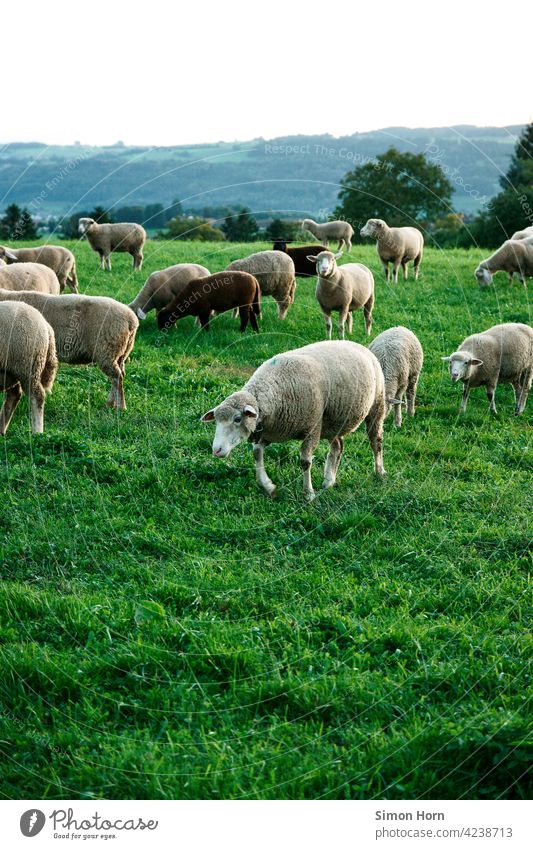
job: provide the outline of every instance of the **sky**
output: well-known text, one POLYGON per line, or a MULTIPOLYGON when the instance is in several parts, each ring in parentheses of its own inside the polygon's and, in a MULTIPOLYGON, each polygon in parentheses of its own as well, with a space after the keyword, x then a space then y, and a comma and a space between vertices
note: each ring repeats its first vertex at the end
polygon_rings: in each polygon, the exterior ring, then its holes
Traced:
POLYGON ((11 2, 3 9, 0 67, 4 100, 0 125, 0 143, 35 140, 53 144, 102 144, 165 145, 270 138, 283 135, 328 133, 337 136, 395 126, 422 127, 468 124, 500 126, 533 121, 533 99, 530 95, 530 50, 523 36, 532 27, 531 3, 515 0, 511 8, 485 2, 448 0, 445 5, 415 0, 367 2, 336 0, 332 4, 270 0, 266 3, 236 0, 189 0, 171 4, 170 0, 93 0, 83 3, 27 0, 22 4, 11 2))

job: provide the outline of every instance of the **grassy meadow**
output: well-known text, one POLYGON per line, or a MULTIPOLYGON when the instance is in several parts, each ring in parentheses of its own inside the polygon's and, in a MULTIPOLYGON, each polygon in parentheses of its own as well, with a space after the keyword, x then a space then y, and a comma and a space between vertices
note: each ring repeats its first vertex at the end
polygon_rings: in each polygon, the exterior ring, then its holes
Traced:
MULTIPOLYGON (((201 414, 242 385, 255 367, 272 354, 324 338, 324 323, 314 296, 314 280, 299 280, 295 302, 284 323, 277 320, 274 301, 264 298, 261 334, 241 333, 229 314, 217 317, 206 335, 187 317, 165 336, 157 331, 153 312, 141 325, 124 382, 128 412, 119 414, 104 407, 109 384, 98 369, 62 366, 45 410, 45 436, 31 436, 25 398, 1 442, 0 591, 0 791, 3 798, 522 798, 530 794, 530 638, 531 426, 533 399, 517 419, 510 385, 497 389, 498 417, 490 416, 484 391, 473 390, 466 415, 458 415, 461 387, 451 385, 442 355, 451 353, 467 334, 504 321, 532 321, 528 293, 499 274, 490 289, 480 290, 472 275, 481 252, 427 250, 420 281, 386 285, 372 245, 354 246, 349 259, 368 263, 377 276, 373 336, 394 324, 405 324, 418 335, 426 352, 415 417, 395 431, 391 416, 385 424, 385 482, 376 480, 364 428, 347 438, 336 486, 307 505, 302 490, 298 442, 267 449, 266 468, 279 489, 273 502, 255 486, 251 446, 242 444, 226 461, 211 457, 212 426, 198 422, 201 414)), ((133 274, 129 255, 115 255, 112 273, 104 273, 86 243, 73 243, 82 291, 130 301, 151 271, 181 261, 198 261, 217 272, 234 259, 270 245, 148 242, 143 272, 133 274)), ((327 448, 324 442, 316 453, 313 478, 318 489, 327 448)), ((365 342, 362 313, 355 314, 353 340, 365 342)))

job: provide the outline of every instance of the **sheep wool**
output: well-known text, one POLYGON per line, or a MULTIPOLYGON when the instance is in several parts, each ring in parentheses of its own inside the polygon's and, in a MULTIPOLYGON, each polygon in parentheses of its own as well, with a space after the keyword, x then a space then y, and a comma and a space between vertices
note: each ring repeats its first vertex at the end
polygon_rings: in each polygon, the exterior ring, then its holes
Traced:
POLYGON ((401 264, 403 271, 404 279, 408 280, 408 262, 413 261, 414 280, 418 279, 420 265, 423 258, 424 240, 421 232, 413 227, 390 227, 383 219, 369 219, 360 231, 361 237, 371 237, 376 239, 377 252, 384 270, 386 281, 390 279, 389 263, 393 263, 393 282, 398 283, 398 271, 401 264))
POLYGON ((245 272, 228 270, 208 276, 191 280, 166 308, 160 311, 157 316, 159 329, 165 332, 178 320, 187 316, 194 316, 198 318, 201 326, 205 331, 209 331, 210 319, 213 312, 220 313, 230 310, 237 309, 240 316, 240 331, 244 333, 249 320, 253 330, 258 331, 257 319, 261 312, 261 296, 259 284, 254 276, 245 272))
POLYGON ((38 247, 24 248, 7 248, 0 245, 0 258, 5 260, 7 264, 14 263, 36 262, 48 267, 56 274, 60 288, 60 292, 64 292, 67 282, 72 292, 78 293, 78 281, 76 271, 76 262, 73 252, 61 246, 47 245, 38 247))
POLYGON ((507 240, 489 257, 481 262, 476 269, 475 276, 481 288, 490 285, 494 274, 501 270, 508 273, 510 285, 516 272, 521 282, 526 288, 526 277, 533 277, 533 239, 531 242, 528 236, 520 240, 507 240))
POLYGON ((245 258, 233 261, 227 266, 227 270, 243 271, 253 275, 258 281, 262 296, 268 295, 276 300, 278 307, 278 318, 284 320, 290 305, 293 303, 296 285, 294 262, 287 254, 273 250, 268 250, 255 253, 245 258))
MULTIPOLYGON (((416 335, 406 327, 398 326, 384 331, 373 340, 369 347, 380 363, 384 374, 387 405, 387 412, 391 410, 393 398, 401 402, 405 394, 407 395, 407 411, 409 416, 414 416, 417 385, 423 364, 423 349, 416 335)), ((399 427, 402 425, 401 403, 396 403, 394 407, 394 424, 399 427)))
POLYGON ((110 256, 112 252, 128 252, 133 258, 133 270, 141 269, 143 261, 143 250, 147 235, 143 227, 135 223, 111 223, 99 224, 90 218, 80 218, 78 224, 79 235, 85 235, 92 249, 99 254, 100 258, 101 269, 111 270, 111 261, 110 256))
POLYGON ((308 231, 324 244, 325 248, 329 249, 329 242, 333 240, 338 242, 338 250, 342 250, 343 244, 348 253, 351 249, 352 245, 351 240, 354 232, 352 226, 348 222, 340 220, 331 221, 320 224, 311 219, 304 219, 302 223, 302 228, 308 231))
POLYGON ((0 303, 0 389, 5 392, 5 399, 0 414, 0 434, 5 434, 13 415, 23 393, 27 394, 29 401, 31 426, 33 433, 42 433, 44 426, 44 407, 46 394, 51 391, 55 378, 58 364, 53 330, 38 311, 25 303, 0 303))
POLYGON ((207 268, 198 264, 185 263, 174 265, 151 274, 135 298, 129 305, 139 319, 144 320, 149 312, 154 309, 158 311, 167 307, 174 298, 179 295, 191 280, 201 277, 209 276, 210 272, 207 268))
POLYGON ((60 290, 60 286, 56 274, 48 267, 39 263, 29 262, 19 264, 9 265, 0 268, 0 288, 15 291, 32 291, 53 294, 59 294, 60 290))
POLYGON ((343 447, 343 437, 356 429, 364 420, 374 456, 375 472, 383 476, 383 422, 385 414, 385 396, 383 372, 375 356, 366 347, 347 341, 326 341, 312 344, 274 356, 260 366, 241 390, 228 396, 221 404, 204 414, 201 421, 215 421, 216 427, 212 453, 217 457, 227 457, 235 446, 244 440, 252 440, 257 482, 269 496, 275 496, 275 486, 264 469, 264 448, 270 444, 294 440, 302 442, 300 454, 305 496, 309 501, 315 497, 311 479, 312 456, 321 438, 330 441, 330 450, 326 461, 323 487, 328 488, 334 485, 343 447))
POLYGON ((346 320, 348 324, 348 333, 352 333, 353 311, 363 309, 366 332, 370 336, 372 325, 372 314, 374 303, 374 280, 372 272, 364 265, 357 263, 351 263, 338 267, 335 259, 341 256, 341 252, 334 254, 329 251, 322 251, 317 256, 309 255, 308 259, 316 263, 317 282, 316 296, 325 319, 327 339, 331 339, 332 331, 332 323, 331 314, 334 310, 339 312, 339 337, 344 338, 346 320))

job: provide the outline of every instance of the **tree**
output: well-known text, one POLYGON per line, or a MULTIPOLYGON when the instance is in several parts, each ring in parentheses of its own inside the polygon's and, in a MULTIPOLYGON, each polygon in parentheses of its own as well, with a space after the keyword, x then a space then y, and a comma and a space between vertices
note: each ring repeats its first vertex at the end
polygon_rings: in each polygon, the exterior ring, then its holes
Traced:
POLYGON ((60 225, 61 237, 68 239, 78 239, 80 236, 78 228, 78 223, 80 218, 91 218, 100 223, 110 223, 110 218, 107 211, 102 206, 97 206, 91 211, 78 211, 67 218, 62 220, 60 225))
POLYGON ((428 161, 423 154, 401 153, 396 148, 391 148, 371 161, 359 166, 345 175, 339 195, 340 204, 334 212, 335 217, 350 221, 358 238, 360 227, 370 218, 383 218, 392 226, 419 224, 426 225, 437 217, 450 212, 452 186, 439 165, 428 161))
POLYGON ((279 239, 288 240, 294 240, 297 236, 300 229, 298 222, 276 218, 272 220, 265 230, 265 237, 270 241, 275 241, 279 239))
POLYGON ((178 239, 204 241, 221 241, 225 239, 224 233, 218 228, 212 226, 209 222, 202 218, 194 217, 179 217, 168 222, 168 230, 157 234, 157 238, 168 239, 178 239))
MULTIPOLYGON (((111 223, 111 219, 108 212, 105 208, 100 206, 96 206, 86 217, 92 218, 96 222, 101 224, 106 223, 111 223)), ((78 217, 82 217, 81 215, 78 217)))
POLYGON ((259 227, 257 221, 251 214, 250 210, 245 207, 241 207, 239 211, 225 219, 221 228, 229 242, 250 242, 258 239, 259 233, 259 227))
POLYGON ((500 184, 505 192, 511 187, 517 189, 522 186, 533 186, 533 123, 529 123, 523 130, 520 138, 517 143, 509 168, 505 177, 500 178, 500 184))
POLYGON ((6 209, 4 215, 0 221, 0 237, 5 240, 9 241, 20 240, 35 240, 39 238, 36 224, 26 207, 22 209, 16 204, 10 204, 6 209))

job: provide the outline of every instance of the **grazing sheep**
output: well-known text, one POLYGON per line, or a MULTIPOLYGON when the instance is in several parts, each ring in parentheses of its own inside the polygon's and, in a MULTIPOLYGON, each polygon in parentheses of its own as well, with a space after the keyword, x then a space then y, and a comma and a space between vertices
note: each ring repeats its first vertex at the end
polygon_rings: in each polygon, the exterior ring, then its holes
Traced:
POLYGON ((423 257, 424 240, 421 232, 413 227, 389 227, 383 219, 369 219, 360 231, 360 236, 375 238, 377 242, 377 252, 384 269, 386 281, 390 280, 389 262, 393 263, 393 282, 398 283, 398 271, 401 264, 403 271, 404 279, 408 280, 408 261, 414 261, 414 280, 418 279, 419 269, 423 257))
POLYGON ((179 295, 165 308, 157 313, 158 328, 166 331, 179 319, 188 316, 195 316, 199 318, 200 324, 205 331, 209 331, 209 323, 212 311, 220 313, 237 308, 240 316, 240 331, 244 333, 249 320, 254 331, 259 331, 256 316, 260 316, 260 290, 259 283, 253 275, 239 271, 224 271, 209 276, 195 279, 189 282, 179 295))
POLYGON ((513 386, 515 397, 515 415, 520 415, 525 407, 533 375, 533 331, 529 326, 519 323, 505 323, 493 327, 481 333, 472 335, 466 338, 455 353, 442 359, 449 363, 449 369, 452 382, 462 381, 464 385, 462 401, 460 408, 461 413, 466 410, 470 389, 474 387, 485 386, 490 409, 493 413, 497 412, 494 399, 495 391, 498 383, 509 383, 513 386))
POLYGON ((518 274, 522 283, 526 288, 526 277, 533 277, 533 245, 528 238, 521 240, 507 240, 488 258, 480 263, 475 271, 475 276, 481 288, 491 284, 493 274, 499 271, 506 271, 509 276, 509 283, 512 283, 514 273, 518 274))
POLYGON ((382 448, 385 407, 384 379, 380 365, 374 355, 361 345, 347 341, 329 341, 316 343, 274 356, 259 367, 241 390, 230 395, 216 407, 203 415, 202 421, 216 421, 216 428, 212 449, 215 457, 226 457, 236 445, 247 439, 252 441, 257 482, 269 496, 275 496, 275 486, 266 473, 264 466, 264 448, 270 444, 292 440, 301 440, 300 454, 305 496, 309 501, 315 497, 311 477, 312 455, 321 438, 329 440, 330 450, 326 460, 323 487, 328 488, 334 485, 343 446, 343 437, 357 428, 364 419, 375 462, 375 473, 384 475, 382 448))
POLYGON ((112 252, 129 252, 133 258, 133 270, 141 269, 143 261, 143 249, 147 236, 146 232, 141 225, 134 223, 111 223, 99 224, 90 218, 80 218, 78 224, 79 233, 86 236, 92 249, 100 255, 101 269, 111 270, 111 261, 110 256, 112 252))
POLYGON ((273 243, 273 250, 286 253, 293 261, 295 269, 296 276, 308 277, 312 277, 316 276, 316 272, 315 263, 309 261, 307 257, 310 253, 325 250, 327 249, 325 245, 301 245, 288 247, 286 240, 278 239, 273 243))
POLYGON ((56 274, 48 267, 39 263, 26 262, 13 265, 8 265, 0 268, 0 288, 15 291, 33 291, 51 294, 60 294, 60 286, 56 274))
POLYGON ((10 292, 0 289, 0 301, 22 301, 32 306, 44 316, 54 330, 59 361, 76 365, 96 364, 111 381, 112 385, 106 404, 120 410, 126 410, 123 386, 126 361, 132 351, 139 322, 129 307, 110 298, 99 296, 73 295, 62 297, 32 292, 10 292))
POLYGON ((33 433, 42 433, 44 424, 44 406, 46 394, 51 391, 55 378, 58 364, 53 330, 36 309, 24 303, 0 303, 0 390, 6 393, 4 402, 0 412, 0 434, 5 434, 21 397, 24 392, 29 398, 31 427, 33 433))
POLYGON ((530 226, 520 231, 516 231, 511 237, 511 240, 517 240, 528 239, 533 236, 533 226, 530 226))
POLYGON ((227 267, 229 271, 233 270, 247 272, 255 277, 259 284, 262 296, 269 295, 276 300, 278 307, 278 316, 282 321, 287 313, 289 306, 293 303, 296 284, 294 263, 287 254, 272 250, 267 250, 252 254, 248 257, 231 262, 227 267))
MULTIPOLYGON (((407 394, 407 411, 409 416, 414 416, 416 391, 419 378, 423 363, 423 349, 416 335, 406 328, 401 326, 397 326, 384 331, 373 340, 369 347, 380 363, 384 374, 387 405, 387 413, 391 410, 392 399, 402 402, 404 394, 407 394)), ((394 405, 395 414, 393 423, 400 428, 402 421, 401 402, 394 405)))
POLYGON ((140 319, 144 320, 152 309, 160 310, 166 307, 180 293, 190 280, 211 275, 210 271, 202 265, 182 263, 154 272, 149 276, 144 285, 129 306, 140 319))
POLYGON ((352 246, 351 239, 354 233, 352 226, 347 222, 339 220, 331 221, 320 224, 310 219, 304 219, 302 223, 302 228, 308 231, 320 241, 322 241, 327 249, 331 240, 338 241, 338 250, 345 246, 347 252, 350 252, 352 246))
POLYGON ((352 333, 353 311, 363 309, 366 331, 367 335, 371 334, 372 320, 372 312, 374 304, 374 280, 372 272, 364 265, 357 263, 351 263, 338 267, 335 260, 341 256, 342 252, 335 254, 329 251, 322 251, 316 256, 308 256, 309 261, 314 261, 316 265, 317 281, 316 296, 325 318, 327 339, 331 339, 332 329, 331 311, 339 311, 339 336, 344 339, 344 325, 348 319, 348 333, 352 333))
POLYGON ((60 286, 60 292, 64 291, 67 281, 72 292, 78 293, 78 283, 76 271, 76 262, 74 254, 69 250, 61 246, 49 245, 39 247, 14 249, 0 246, 0 258, 4 259, 8 264, 15 263, 35 262, 47 266, 55 272, 60 286))

